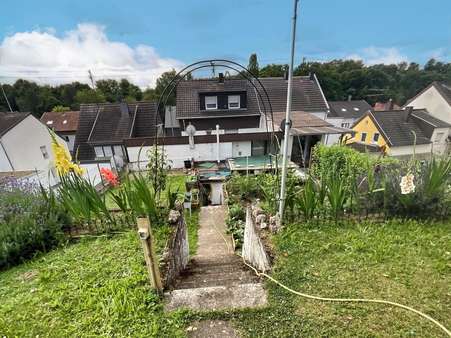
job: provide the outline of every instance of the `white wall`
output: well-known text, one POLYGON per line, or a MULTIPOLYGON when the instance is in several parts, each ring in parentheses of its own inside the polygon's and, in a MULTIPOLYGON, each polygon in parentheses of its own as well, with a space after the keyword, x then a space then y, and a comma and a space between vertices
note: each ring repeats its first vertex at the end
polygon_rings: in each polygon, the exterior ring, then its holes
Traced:
POLYGON ((251 141, 242 141, 238 142, 232 142, 232 157, 238 157, 251 156, 252 149, 252 145, 251 141))
MULTIPOLYGON (((53 166, 54 159, 51 147, 51 137, 48 128, 33 116, 30 115, 22 121, 4 135, 1 140, 6 152, 8 155, 14 170, 18 171, 35 170, 48 172, 53 166), (48 154, 48 158, 43 157, 40 147, 44 145, 48 154)), ((67 149, 66 141, 57 136, 60 143, 67 149)), ((4 167, 3 162, 0 167, 4 167)))
POLYGON ((66 142, 68 146, 70 152, 71 150, 71 153, 74 149, 75 138, 75 134, 67 134, 63 136, 61 136, 65 139, 67 136, 68 140, 66 142))
POLYGON ((435 117, 444 121, 451 124, 451 106, 447 102, 440 94, 436 88, 432 86, 431 87, 408 104, 408 106, 412 106, 417 109, 427 109, 429 113, 435 117))
POLYGON ((433 147, 432 147, 434 154, 440 155, 444 155, 447 152, 448 148, 447 138, 450 133, 450 128, 436 128, 433 133, 431 139, 433 143, 433 147), (438 140, 437 138, 440 133, 444 134, 438 140))
MULTIPOLYGON (((12 171, 12 168, 8 158, 3 148, 2 144, 0 144, 0 172, 7 172, 12 171)), ((1 139, 0 141, 1 143, 1 139)))
MULTIPOLYGON (((202 143, 200 144, 195 144, 194 149, 190 149, 189 145, 165 145, 164 149, 167 155, 168 160, 172 161, 172 168, 177 169, 184 167, 184 161, 192 158, 196 161, 216 161, 217 157, 217 143, 202 143)), ((226 142, 224 143, 220 143, 220 160, 224 160, 233 157, 233 150, 232 142, 226 142)), ((132 165, 132 169, 137 170, 138 168, 138 155, 141 147, 127 147, 130 162, 132 165)), ((140 165, 141 169, 144 169, 147 163, 147 151, 153 147, 146 146, 148 147, 142 147, 140 159, 140 165)), ((249 145, 248 147, 240 142, 240 147, 242 147, 244 152, 243 156, 250 156, 250 145, 251 141, 246 141, 249 145)))
MULTIPOLYGON (((401 146, 399 147, 390 147, 388 153, 388 155, 396 157, 397 156, 401 156, 412 155, 413 153, 414 147, 412 146, 401 146)), ((431 152, 432 144, 424 144, 420 145, 415 146, 415 153, 418 154, 426 154, 431 152)))

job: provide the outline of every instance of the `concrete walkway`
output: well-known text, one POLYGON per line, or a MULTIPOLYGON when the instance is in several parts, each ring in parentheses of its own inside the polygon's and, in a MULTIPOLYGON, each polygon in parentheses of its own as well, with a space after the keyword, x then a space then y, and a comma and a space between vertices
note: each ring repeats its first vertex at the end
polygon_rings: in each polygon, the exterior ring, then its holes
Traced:
POLYGON ((199 222, 200 222, 198 246, 197 254, 193 258, 175 286, 174 290, 165 294, 167 311, 174 310, 180 308, 185 308, 197 310, 216 310, 259 307, 266 305, 267 301, 266 293, 257 277, 242 262, 241 258, 234 254, 231 236, 227 235, 225 222, 226 216, 226 206, 209 206, 201 208, 199 222))

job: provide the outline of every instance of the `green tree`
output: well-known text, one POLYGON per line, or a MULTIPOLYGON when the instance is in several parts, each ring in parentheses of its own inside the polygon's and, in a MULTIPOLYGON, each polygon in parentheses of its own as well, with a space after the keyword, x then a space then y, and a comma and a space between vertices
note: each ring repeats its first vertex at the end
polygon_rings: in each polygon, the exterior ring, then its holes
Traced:
POLYGON ((249 72, 250 72, 257 77, 259 76, 259 66, 258 62, 257 55, 258 54, 254 53, 250 55, 248 66, 247 68, 249 72))
POLYGON ((83 89, 79 91, 78 91, 75 96, 75 101, 77 104, 88 103, 101 103, 106 102, 106 100, 104 96, 100 91, 92 89, 83 89))
POLYGON ((57 105, 53 107, 51 111, 54 112, 63 112, 70 111, 70 108, 62 105, 57 105))

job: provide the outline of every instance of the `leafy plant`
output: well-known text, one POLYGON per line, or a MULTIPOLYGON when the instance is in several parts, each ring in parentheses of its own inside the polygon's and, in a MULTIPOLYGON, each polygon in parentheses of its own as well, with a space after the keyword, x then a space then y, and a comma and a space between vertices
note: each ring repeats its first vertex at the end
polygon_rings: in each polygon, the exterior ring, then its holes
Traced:
POLYGON ((180 195, 179 193, 180 189, 180 187, 176 187, 178 188, 174 191, 171 190, 171 186, 169 185, 167 190, 166 193, 166 197, 169 210, 170 209, 174 209, 176 202, 180 195))
POLYGON ((309 177, 300 191, 296 199, 298 206, 306 220, 311 220, 314 216, 314 215, 319 203, 319 200, 314 181, 311 177, 309 177))
POLYGON ((332 215, 337 222, 339 218, 343 214, 344 208, 349 191, 343 182, 338 177, 330 176, 327 182, 327 198, 330 205, 332 215))

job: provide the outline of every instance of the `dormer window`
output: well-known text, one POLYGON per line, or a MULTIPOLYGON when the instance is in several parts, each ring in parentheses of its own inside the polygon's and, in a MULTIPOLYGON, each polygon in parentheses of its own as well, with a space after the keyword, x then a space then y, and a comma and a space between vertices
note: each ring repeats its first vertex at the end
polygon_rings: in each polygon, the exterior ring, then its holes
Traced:
POLYGON ((214 110, 218 109, 218 103, 217 96, 205 96, 205 109, 208 110, 214 110))
POLYGON ((228 98, 228 108, 231 109, 239 109, 240 107, 240 95, 229 95, 228 98))

